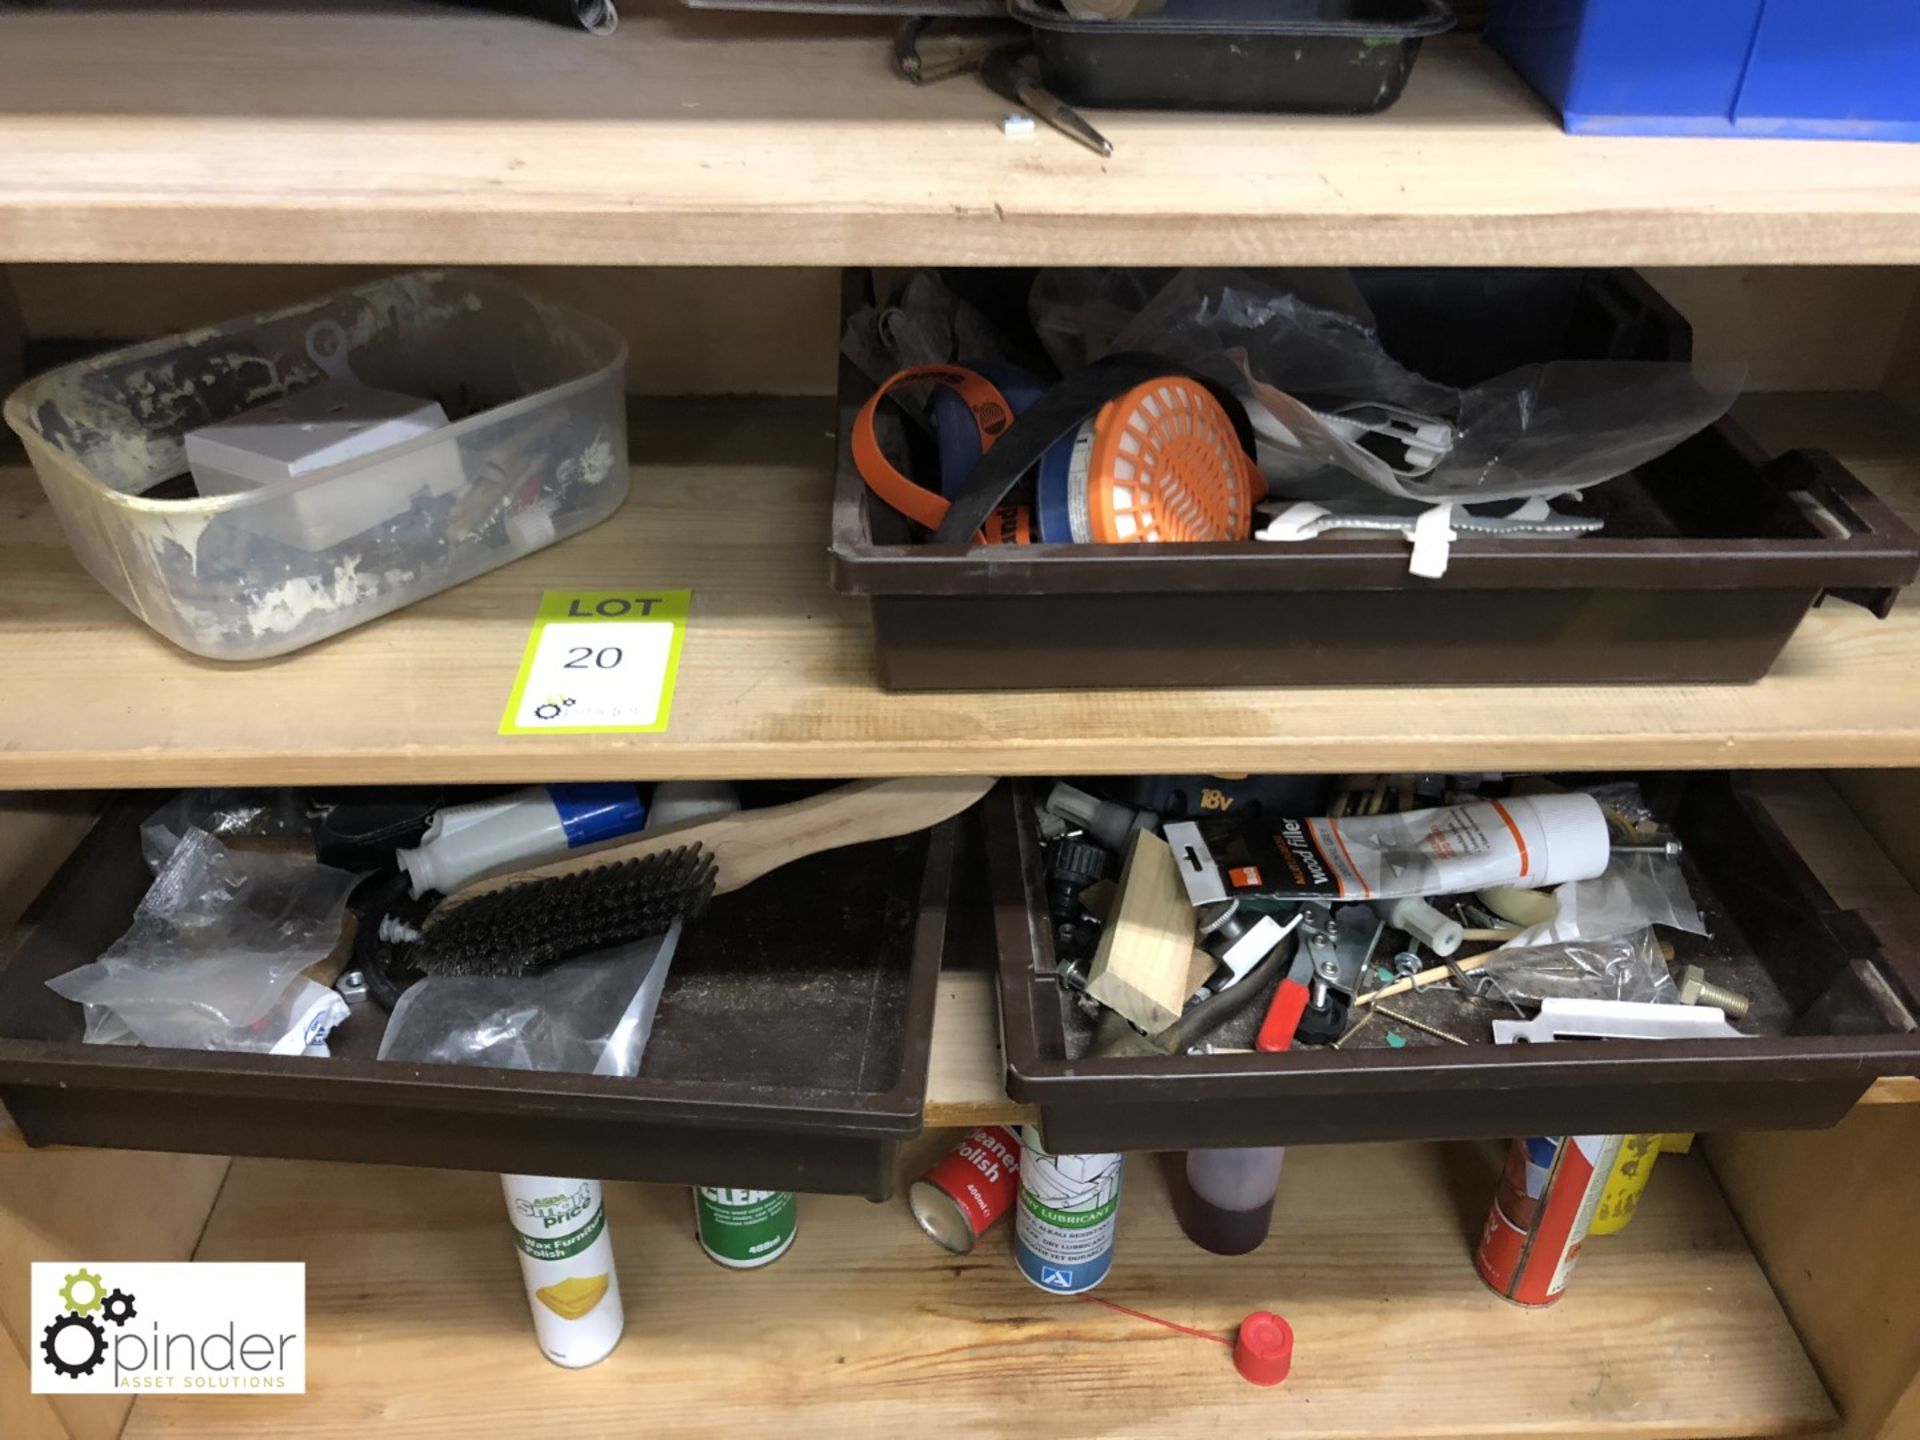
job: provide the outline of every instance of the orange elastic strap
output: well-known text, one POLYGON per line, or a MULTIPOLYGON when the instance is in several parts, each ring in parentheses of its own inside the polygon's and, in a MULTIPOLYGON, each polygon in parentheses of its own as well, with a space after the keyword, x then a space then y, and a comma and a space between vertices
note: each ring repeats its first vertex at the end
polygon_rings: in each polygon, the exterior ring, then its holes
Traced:
POLYGON ((947 499, 911 480, 890 462, 881 449, 874 427, 879 404, 894 389, 914 383, 935 383, 954 390, 965 403, 977 427, 983 454, 1004 434, 1013 421, 1012 411, 997 387, 977 373, 961 367, 938 365, 906 368, 889 378, 862 407, 855 421, 851 444, 854 463, 864 482, 885 504, 931 531, 937 529, 950 508, 947 499))

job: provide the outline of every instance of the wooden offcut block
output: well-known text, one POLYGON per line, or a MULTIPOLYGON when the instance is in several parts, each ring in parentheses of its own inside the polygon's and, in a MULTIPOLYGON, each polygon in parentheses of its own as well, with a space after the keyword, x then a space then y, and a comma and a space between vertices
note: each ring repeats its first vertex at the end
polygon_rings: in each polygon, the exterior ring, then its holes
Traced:
POLYGON ((1124 863, 1116 906, 1107 924, 1091 968, 1087 992, 1148 1033, 1157 1033, 1179 1018, 1187 996, 1196 936, 1195 916, 1169 846, 1157 836, 1143 830, 1134 835, 1124 863))

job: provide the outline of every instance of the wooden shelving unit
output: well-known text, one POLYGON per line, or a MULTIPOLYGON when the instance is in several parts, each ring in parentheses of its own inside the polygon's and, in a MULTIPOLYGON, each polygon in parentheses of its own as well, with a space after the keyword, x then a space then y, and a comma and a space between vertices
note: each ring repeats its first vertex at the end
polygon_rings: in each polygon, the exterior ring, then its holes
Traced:
POLYGON ((1064 140, 1008 141, 994 123, 1005 105, 971 80, 915 90, 888 75, 882 23, 702 16, 659 2, 627 5, 619 33, 592 46, 560 28, 422 5, 127 11, 102 26, 84 8, 7 16, 1 36, 0 259, 641 264, 1035 263, 1532 264, 1912 263, 1920 260, 1920 153, 1901 145, 1570 139, 1531 91, 1472 38, 1429 42, 1402 103, 1373 119, 1102 115, 1117 152, 1106 163, 1064 140))
POLYGON ((124 1437, 328 1436, 377 1430, 419 1440, 499 1432, 528 1440, 598 1434, 895 1436, 928 1426, 980 1434, 1392 1436, 1769 1436, 1819 1432, 1833 1422, 1831 1405, 1699 1158, 1665 1158, 1641 1214, 1621 1236, 1591 1245, 1561 1306, 1533 1313, 1500 1302, 1474 1276, 1470 1253, 1496 1178, 1500 1148, 1403 1145, 1294 1150, 1286 1163, 1271 1238, 1254 1256, 1223 1260, 1191 1246, 1174 1223, 1157 1156, 1130 1161, 1113 1274, 1101 1298, 1228 1338, 1249 1310, 1274 1308, 1296 1329, 1295 1372, 1277 1391, 1241 1382, 1226 1347, 1031 1287, 1014 1271, 1003 1226, 965 1258, 938 1249, 917 1230, 902 1198, 878 1208, 860 1200, 804 1196, 794 1251, 764 1272, 725 1273, 698 1250, 683 1188, 609 1186, 608 1209, 628 1323, 621 1347, 592 1371, 558 1371, 537 1354, 493 1176, 236 1160, 197 1254, 201 1260, 303 1259, 308 1273, 308 1394, 226 1401, 139 1399, 124 1437))
MULTIPOLYGON (((1118 151, 1105 163, 1057 137, 1003 138, 1000 101, 970 79, 914 90, 887 73, 884 21, 691 13, 673 0, 622 0, 623 28, 605 41, 479 7, 346 0, 324 6, 7 7, 0 30, 0 266, 38 264, 30 294, 0 267, 0 390, 23 338, 176 328, 166 297, 183 274, 281 298, 265 266, 769 267, 948 264, 1920 266, 1920 146, 1569 138, 1533 93, 1471 36, 1429 43, 1402 104, 1375 118, 1099 114, 1118 151), (60 285, 87 290, 49 329, 39 308, 60 285)), ((1178 1235, 1157 1160, 1136 1158, 1108 1299, 1220 1334, 1259 1305, 1287 1313, 1301 1337, 1295 1377, 1277 1393, 1239 1383, 1221 1347, 1024 1285, 999 1234, 966 1259, 935 1250, 894 1204, 806 1197, 795 1253, 761 1275, 722 1274, 693 1245, 684 1192, 621 1184, 609 1196, 630 1330, 606 1365, 562 1373, 538 1357, 491 1176, 102 1151, 28 1155, 0 1113, 0 1255, 307 1261, 311 1345, 308 1395, 227 1402, 142 1398, 125 1435, 510 1435, 897 1434, 914 1426, 1081 1436, 1717 1437, 1838 1433, 1851 1440, 1920 1436, 1913 1260, 1893 1244, 1920 1190, 1920 1106, 1920 1081, 1886 1081, 1833 1133, 1709 1138, 1711 1157, 1667 1158, 1633 1227, 1590 1248, 1564 1306, 1529 1314, 1490 1297, 1469 1265, 1498 1157, 1490 1146, 1298 1149, 1288 1162, 1272 1241, 1250 1260, 1208 1258, 1178 1235), (1826 1183, 1851 1229, 1803 1198, 1826 1183)), ((1759 686, 887 695, 874 682, 867 611, 824 583, 835 411, 822 397, 635 401, 632 500, 590 534, 285 660, 235 667, 193 659, 146 631, 79 569, 18 450, 0 442, 0 792, 217 785, 1156 771, 1920 766, 1920 599, 1880 621, 1839 603, 1815 611, 1759 686), (670 731, 650 737, 499 737, 496 728, 542 590, 641 583, 696 592, 670 731)), ((1770 349, 1769 386, 1855 389, 1749 397, 1739 415, 1767 447, 1824 446, 1920 524, 1920 318, 1908 318, 1911 272, 1832 271, 1856 305, 1892 276, 1875 341, 1792 292, 1791 271, 1755 269, 1730 351, 1770 349), (1797 351, 1809 312, 1832 323, 1797 351)), ((621 290, 617 270, 580 268, 568 298, 605 296, 636 344, 635 389, 819 389, 833 277, 767 268, 666 325, 681 273, 621 290)), ((937 1128, 1034 1118, 1007 1096, 990 976, 944 976, 929 1074, 927 1153, 952 1139, 937 1128)), ((1917 772, 1877 769, 1852 800, 1887 853, 1844 905, 1907 915, 1920 872, 1917 772)), ((0 1287, 0 1431, 88 1440, 116 1433, 129 1401, 26 1397, 20 1287, 0 1287)), ((0 927, 78 832, 68 803, 0 801, 0 927)))
MULTIPOLYGON (((58 703, 0 713, 0 787, 370 783, 982 773, 1466 769, 1920 764, 1920 601, 1908 600, 1885 622, 1838 602, 1810 614, 1772 674, 1756 686, 1446 690, 1387 688, 907 695, 877 688, 865 602, 836 596, 825 584, 834 412, 824 400, 735 399, 636 403, 632 496, 614 519, 573 540, 284 660, 239 666, 194 659, 135 623, 75 562, 31 472, 19 462, 0 470, 0 574, 7 575, 8 605, 0 611, 0 673, 58 703), (542 590, 639 585, 695 590, 670 730, 642 736, 499 736, 496 732, 542 590)), ((1880 396, 1806 395, 1746 401, 1771 443, 1829 447, 1910 518, 1920 517, 1920 423, 1880 396)))

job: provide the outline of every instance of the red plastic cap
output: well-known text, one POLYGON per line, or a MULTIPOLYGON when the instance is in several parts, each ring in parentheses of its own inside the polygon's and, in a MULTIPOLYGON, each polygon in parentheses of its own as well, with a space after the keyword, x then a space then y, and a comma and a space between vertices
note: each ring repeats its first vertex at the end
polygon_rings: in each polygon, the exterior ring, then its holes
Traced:
POLYGON ((1271 1386, 1284 1382, 1290 1372, 1293 1347, 1293 1332, 1285 1320, 1269 1312, 1258 1311, 1247 1315, 1239 1328, 1234 1350, 1235 1367, 1243 1378, 1256 1385, 1271 1386))

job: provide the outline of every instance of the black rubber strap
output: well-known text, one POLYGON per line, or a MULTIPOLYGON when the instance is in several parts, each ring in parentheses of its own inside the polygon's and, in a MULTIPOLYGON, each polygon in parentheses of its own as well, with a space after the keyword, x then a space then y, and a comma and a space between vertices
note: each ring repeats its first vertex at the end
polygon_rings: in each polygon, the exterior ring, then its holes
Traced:
POLYGON ((1176 375, 1203 385, 1221 405, 1232 422, 1243 449, 1250 458, 1256 454, 1253 429, 1240 401, 1226 386, 1164 357, 1142 352, 1127 352, 1108 356, 1066 378, 1029 407, 984 455, 933 536, 933 544, 968 545, 993 513, 1002 506, 1053 445, 1076 432, 1082 423, 1106 404, 1143 383, 1176 375))

